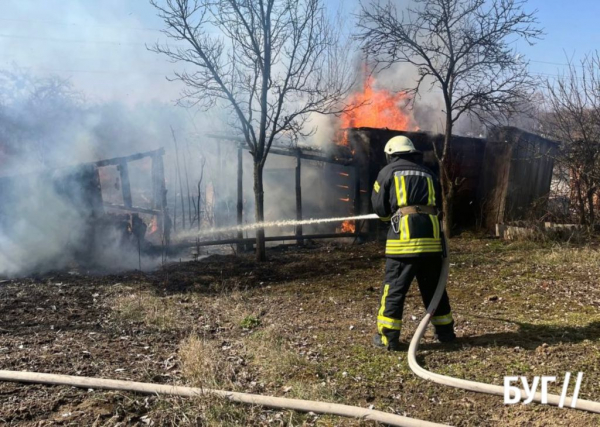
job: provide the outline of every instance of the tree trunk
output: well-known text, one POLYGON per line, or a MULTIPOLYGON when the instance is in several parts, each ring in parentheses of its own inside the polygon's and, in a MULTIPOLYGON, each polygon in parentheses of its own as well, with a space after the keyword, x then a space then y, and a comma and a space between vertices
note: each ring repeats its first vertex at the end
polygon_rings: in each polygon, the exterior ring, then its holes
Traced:
MULTIPOLYGON (((264 222, 264 199, 263 176, 263 166, 255 161, 254 166, 254 182, 255 204, 255 219, 257 223, 264 222)), ((262 262, 266 261, 265 235, 264 228, 258 228, 256 231, 256 262, 262 262)))
POLYGON ((578 179, 575 181, 577 200, 578 204, 579 216, 579 224, 583 226, 586 222, 585 203, 583 197, 581 185, 581 181, 582 180, 578 179))
MULTIPOLYGON (((296 208, 296 219, 300 221, 303 219, 302 204, 301 175, 301 158, 299 152, 296 159, 295 182, 296 208)), ((296 225, 296 231, 297 243, 300 247, 304 245, 304 241, 302 237, 303 232, 302 225, 296 225)))
POLYGON ((587 200, 589 208, 588 213, 589 211, 589 224, 594 227, 595 221, 594 196, 595 190, 595 188, 591 187, 587 192, 587 200))
MULTIPOLYGON (((241 227, 243 223, 243 150, 241 145, 238 147, 237 160, 237 224, 240 227, 241 227)), ((240 254, 244 248, 243 243, 237 243, 237 253, 240 254)), ((238 231, 237 238, 242 241, 243 238, 243 232, 240 228, 238 231)))
POLYGON ((450 178, 449 180, 444 172, 441 179, 443 196, 443 201, 442 206, 444 214, 444 222, 443 224, 445 236, 448 238, 452 237, 453 213, 453 208, 455 188, 454 184, 450 178))
MULTIPOLYGON (((450 166, 449 149, 451 141, 453 125, 451 115, 447 113, 446 122, 446 126, 444 138, 444 143, 442 155, 439 160, 440 172, 440 179, 442 190, 443 201, 442 206, 444 214, 443 228, 446 236, 448 238, 452 237, 453 215, 454 189, 455 190, 451 175, 450 174, 450 166)), ((449 106, 447 106, 447 111, 451 111, 449 106)))

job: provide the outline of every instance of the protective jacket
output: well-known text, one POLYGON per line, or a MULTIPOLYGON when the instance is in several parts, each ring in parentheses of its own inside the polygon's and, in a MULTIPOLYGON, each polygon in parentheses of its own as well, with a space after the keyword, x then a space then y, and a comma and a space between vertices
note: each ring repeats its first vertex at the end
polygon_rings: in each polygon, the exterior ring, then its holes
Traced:
MULTIPOLYGON (((439 182, 434 173, 423 165, 402 157, 397 157, 381 170, 374 185, 372 196, 372 204, 375 212, 383 221, 389 221, 399 208, 414 206, 424 206, 441 208, 441 192, 439 182)), ((412 213, 401 217, 397 232, 390 226, 387 236, 386 251, 386 257, 398 258, 415 257, 431 255, 439 255, 442 251, 442 242, 440 236, 440 222, 437 215, 426 213, 412 213)))

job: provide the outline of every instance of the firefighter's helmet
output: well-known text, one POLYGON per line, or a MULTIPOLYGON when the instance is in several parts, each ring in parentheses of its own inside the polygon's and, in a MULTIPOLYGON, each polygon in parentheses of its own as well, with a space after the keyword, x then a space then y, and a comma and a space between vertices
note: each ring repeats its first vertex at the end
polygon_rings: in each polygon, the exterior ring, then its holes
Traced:
POLYGON ((404 136, 395 136, 388 141, 385 146, 384 150, 386 155, 390 156, 396 154, 421 153, 415 147, 411 140, 404 136))

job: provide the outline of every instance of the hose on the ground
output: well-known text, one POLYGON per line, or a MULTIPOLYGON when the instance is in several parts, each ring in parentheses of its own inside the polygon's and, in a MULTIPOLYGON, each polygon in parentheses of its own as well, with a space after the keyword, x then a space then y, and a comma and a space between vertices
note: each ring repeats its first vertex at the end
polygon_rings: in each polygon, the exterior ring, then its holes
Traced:
POLYGON ((0 380, 5 381, 71 386, 89 389, 104 389, 134 392, 144 394, 157 394, 190 397, 205 395, 216 395, 231 401, 280 409, 290 409, 302 412, 309 412, 375 421, 386 425, 408 427, 441 427, 445 425, 420 420, 375 410, 353 406, 332 403, 286 398, 199 388, 147 383, 77 376, 0 370, 0 380))
MULTIPOLYGON (((435 293, 424 317, 418 326, 410 342, 408 353, 408 360, 409 366, 415 374, 424 379, 440 384, 476 392, 504 396, 504 387, 495 385, 461 379, 435 373, 422 368, 418 363, 416 359, 416 355, 420 341, 424 335, 427 327, 441 299, 447 284, 449 273, 449 258, 446 253, 443 263, 442 270, 435 293)), ((577 399, 575 409, 583 410, 596 413, 600 413, 600 402, 588 401, 590 400, 577 399)), ((559 395, 552 394, 543 395, 549 405, 559 406, 561 398, 559 395)), ((542 393, 537 392, 532 400, 538 403, 542 403, 542 393)), ((566 397, 563 403, 565 407, 571 407, 572 397, 566 397)), ((521 389, 521 396, 527 396, 526 392, 521 389)), ((444 242, 446 247, 448 247, 447 242, 444 242)))

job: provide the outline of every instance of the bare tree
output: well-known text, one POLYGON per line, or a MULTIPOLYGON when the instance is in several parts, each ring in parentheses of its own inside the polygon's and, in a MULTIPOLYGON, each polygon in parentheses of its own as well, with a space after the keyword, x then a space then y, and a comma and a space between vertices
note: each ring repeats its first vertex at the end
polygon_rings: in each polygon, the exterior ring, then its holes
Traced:
MULTIPOLYGON (((255 216, 257 222, 264 222, 263 170, 270 149, 274 141, 281 139, 295 140, 304 133, 309 116, 314 113, 331 114, 341 113, 345 108, 342 102, 352 86, 351 71, 347 53, 339 49, 339 33, 334 30, 320 0, 167 0, 163 1, 149 0, 165 23, 165 35, 183 45, 155 45, 151 50, 165 55, 175 62, 183 62, 192 67, 188 70, 176 73, 176 78, 186 85, 182 99, 189 105, 195 105, 208 108, 222 102, 234 112, 234 125, 243 136, 254 161, 255 216)), ((256 260, 265 260, 264 228, 256 231, 256 260)))
POLYGON ((559 167, 567 168, 571 193, 571 201, 576 208, 579 224, 594 225, 598 222, 596 208, 600 203, 600 54, 595 52, 584 57, 579 64, 570 63, 567 72, 554 80, 550 79, 546 80, 548 112, 544 123, 547 133, 560 142, 558 157, 559 167))
POLYGON ((84 122, 84 117, 89 107, 85 104, 85 97, 74 89, 70 81, 56 76, 51 76, 44 78, 37 78, 22 69, 0 70, 0 139, 4 144, 11 156, 26 155, 26 159, 34 158, 42 165, 49 167, 55 166, 58 159, 51 154, 57 151, 56 144, 64 137, 63 130, 72 128, 75 123, 84 122))
POLYGON ((541 35, 534 13, 527 13, 522 10, 526 0, 414 0, 415 6, 399 14, 390 1, 384 4, 374 1, 362 7, 358 37, 367 56, 376 62, 378 68, 385 68, 397 63, 411 64, 418 70, 418 78, 414 88, 407 88, 416 96, 424 85, 441 92, 444 100, 445 134, 443 146, 435 152, 440 166, 440 175, 444 196, 445 230, 450 235, 452 223, 452 206, 458 179, 451 170, 449 147, 454 124, 465 114, 471 114, 483 120, 508 117, 528 98, 534 85, 527 71, 527 63, 510 47, 512 43, 521 38, 530 43, 541 35))

